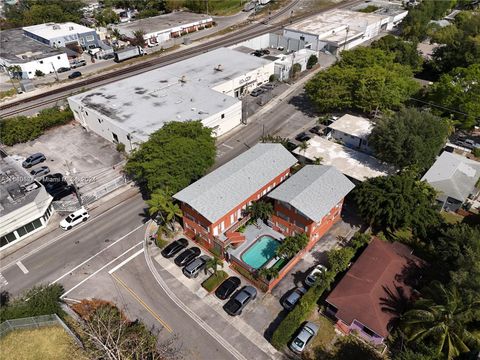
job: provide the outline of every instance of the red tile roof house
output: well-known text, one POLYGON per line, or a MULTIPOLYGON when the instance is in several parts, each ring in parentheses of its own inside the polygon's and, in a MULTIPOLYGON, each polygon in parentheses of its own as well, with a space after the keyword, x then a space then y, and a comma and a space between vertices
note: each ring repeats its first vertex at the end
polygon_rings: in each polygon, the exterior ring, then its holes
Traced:
POLYGON ((326 313, 337 319, 337 329, 347 334, 353 331, 363 339, 375 345, 384 345, 384 340, 388 337, 391 323, 395 318, 395 314, 386 310, 392 298, 386 291, 390 291, 395 295, 402 290, 407 297, 412 296, 413 290, 408 279, 410 272, 410 277, 413 270, 423 266, 423 261, 413 255, 410 248, 400 243, 388 243, 375 238, 371 242, 326 299, 327 304, 326 313))
POLYGON ((235 231, 249 220, 244 213, 247 206, 252 202, 258 200, 289 176, 291 167, 297 162, 296 158, 280 144, 258 144, 174 195, 173 197, 179 201, 183 216, 184 233, 191 238, 223 258, 227 247, 245 241, 244 235, 235 231))
POLYGON ((285 182, 270 193, 268 197, 274 200, 274 213, 269 224, 273 229, 287 236, 292 236, 298 233, 305 233, 310 239, 305 251, 310 250, 315 244, 341 217, 341 212, 345 196, 354 188, 354 184, 345 176, 335 168, 331 166, 307 165, 285 182))

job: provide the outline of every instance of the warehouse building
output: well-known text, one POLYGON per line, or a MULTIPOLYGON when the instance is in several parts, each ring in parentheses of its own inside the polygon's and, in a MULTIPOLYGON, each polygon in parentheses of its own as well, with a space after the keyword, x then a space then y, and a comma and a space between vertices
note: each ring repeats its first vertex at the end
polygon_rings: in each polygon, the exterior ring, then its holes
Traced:
POLYGON ((341 51, 351 49, 370 40, 384 31, 391 30, 397 23, 391 15, 387 14, 365 13, 341 9, 334 9, 303 20, 288 26, 284 29, 283 36, 301 40, 306 42, 308 47, 310 47, 314 50, 325 51, 335 54, 341 51))
POLYGON ((18 162, 2 153, 2 157, 0 161, 0 250, 3 250, 9 246, 14 244, 46 226, 53 212, 52 205, 52 198, 41 184, 33 179, 30 175, 18 162))
POLYGON ((156 46, 178 37, 207 28, 212 26, 213 20, 211 17, 203 14, 198 14, 187 12, 173 12, 171 13, 133 21, 128 23, 120 24, 112 27, 120 32, 124 36, 130 39, 135 38, 135 32, 140 31, 144 32, 143 36, 148 46, 156 46))
POLYGON ((15 77, 25 79, 31 79, 35 77, 37 70, 45 74, 53 73, 58 69, 62 67, 70 67, 69 61, 66 52, 52 48, 47 45, 40 43, 24 35, 22 29, 10 29, 1 32, 0 47, 0 66, 4 71, 15 77), (11 68, 18 66, 17 70, 12 71, 11 68))
POLYGON ((135 76, 70 97, 68 101, 76 120, 86 128, 115 143, 123 143, 129 152, 140 143, 146 141, 151 133, 159 129, 167 122, 201 120, 204 125, 213 129, 216 135, 220 136, 242 123, 242 104, 241 97, 260 85, 266 83, 274 72, 274 64, 270 61, 241 53, 227 48, 220 48, 195 57, 135 76))
POLYGON ((25 35, 35 40, 45 44, 51 47, 57 47, 55 48, 74 46, 80 46, 84 49, 88 49, 101 47, 102 43, 98 35, 95 30, 72 22, 67 22, 65 23, 47 23, 24 27, 23 30, 25 35))

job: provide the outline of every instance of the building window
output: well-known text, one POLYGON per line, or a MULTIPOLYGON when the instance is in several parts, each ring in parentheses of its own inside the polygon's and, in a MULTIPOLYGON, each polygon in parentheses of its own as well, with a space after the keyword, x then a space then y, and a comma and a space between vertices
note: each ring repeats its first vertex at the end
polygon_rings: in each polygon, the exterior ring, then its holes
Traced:
POLYGON ((305 36, 301 35, 303 36, 300 36, 300 40, 303 41, 305 41, 305 36))
POLYGON ((364 326, 363 328, 363 332, 369 336, 372 337, 376 336, 376 334, 371 330, 364 326))
POLYGON ((11 242, 15 241, 17 239, 15 234, 13 233, 15 232, 11 232, 0 238, 0 247, 2 247, 6 245, 11 242))
POLYGON ((43 64, 43 60, 40 60, 39 63, 42 64, 43 64))
POLYGON ((84 38, 87 39, 85 40, 89 42, 94 41, 94 36, 92 35, 88 35, 84 38))
POLYGON ((221 114, 221 119, 224 119, 225 118, 225 114, 221 114))
POLYGON ((117 134, 116 134, 112 132, 113 141, 116 143, 120 142, 119 141, 117 134))

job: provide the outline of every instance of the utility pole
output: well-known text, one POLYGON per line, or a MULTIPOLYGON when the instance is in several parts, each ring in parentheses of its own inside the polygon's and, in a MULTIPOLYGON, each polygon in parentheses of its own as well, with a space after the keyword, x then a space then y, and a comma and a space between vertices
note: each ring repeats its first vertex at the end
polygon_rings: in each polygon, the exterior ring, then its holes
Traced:
MULTIPOLYGON (((79 193, 79 190, 76 184, 75 178, 76 177, 72 176, 72 183, 74 187, 77 199, 80 205, 81 206, 82 206, 82 202, 81 197, 79 193)), ((74 173, 71 170, 72 162, 70 161, 65 160, 64 164, 67 169, 68 173, 67 175, 74 173)))
POLYGON ((54 71, 56 77, 56 81, 60 81, 59 80, 58 74, 53 64, 53 62, 51 62, 52 67, 54 71))
POLYGON ((349 25, 347 25, 346 30, 346 34, 345 39, 344 46, 343 50, 345 50, 347 42, 348 32, 349 34, 349 25))

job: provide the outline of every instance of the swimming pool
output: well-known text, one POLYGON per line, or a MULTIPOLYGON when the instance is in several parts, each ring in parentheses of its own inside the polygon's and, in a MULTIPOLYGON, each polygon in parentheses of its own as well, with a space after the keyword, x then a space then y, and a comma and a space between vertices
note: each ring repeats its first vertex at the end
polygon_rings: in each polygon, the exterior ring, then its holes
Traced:
POLYGON ((259 269, 260 268, 275 256, 275 249, 279 246, 280 242, 268 235, 263 235, 258 238, 253 245, 244 252, 241 257, 243 262, 255 269, 259 269))

